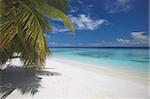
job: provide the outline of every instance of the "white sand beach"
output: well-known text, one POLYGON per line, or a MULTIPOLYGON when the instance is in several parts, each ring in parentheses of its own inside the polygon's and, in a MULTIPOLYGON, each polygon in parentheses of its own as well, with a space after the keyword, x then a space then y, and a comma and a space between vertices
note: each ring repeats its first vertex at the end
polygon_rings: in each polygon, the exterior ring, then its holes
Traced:
MULTIPOLYGON (((21 78, 22 81, 15 82, 14 89, 6 98, 7 99, 148 99, 148 79, 144 79, 136 78, 136 75, 133 75, 121 73, 121 71, 117 72, 117 70, 108 70, 103 68, 98 70, 93 68, 92 70, 92 64, 88 64, 75 61, 63 60, 57 59, 53 58, 55 59, 47 59, 45 71, 49 72, 47 74, 39 75, 38 76, 40 80, 41 81, 37 80, 30 82, 29 81, 34 79, 23 79, 21 78), (30 87, 31 88, 26 88, 26 86, 30 87), (30 86, 28 86, 28 83, 30 83, 30 86), (24 82, 23 84, 20 82, 24 82), (25 88, 24 90, 22 89, 25 88)), ((13 61, 14 65, 18 65, 18 62, 14 62, 13 61)), ((18 74, 17 76, 16 74, 16 80, 17 78, 18 74)))

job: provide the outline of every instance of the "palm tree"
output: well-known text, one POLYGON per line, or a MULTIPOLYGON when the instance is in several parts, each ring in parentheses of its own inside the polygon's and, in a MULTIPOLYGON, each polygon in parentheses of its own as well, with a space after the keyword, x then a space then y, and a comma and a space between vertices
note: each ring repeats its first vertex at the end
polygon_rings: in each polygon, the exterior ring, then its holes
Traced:
POLYGON ((67 14, 69 8, 70 8, 68 0, 0 0, 0 67, 5 64, 9 60, 11 60, 11 58, 18 57, 18 54, 20 59, 23 63, 25 67, 33 67, 33 66, 39 69, 43 68, 45 61, 47 55, 51 55, 47 44, 45 40, 45 35, 47 35, 49 30, 51 29, 51 26, 47 20, 47 18, 49 18, 53 20, 59 20, 63 22, 65 27, 66 26, 74 32, 74 28, 72 22, 68 17, 66 14, 67 14), (13 55, 17 54, 17 56, 13 55))

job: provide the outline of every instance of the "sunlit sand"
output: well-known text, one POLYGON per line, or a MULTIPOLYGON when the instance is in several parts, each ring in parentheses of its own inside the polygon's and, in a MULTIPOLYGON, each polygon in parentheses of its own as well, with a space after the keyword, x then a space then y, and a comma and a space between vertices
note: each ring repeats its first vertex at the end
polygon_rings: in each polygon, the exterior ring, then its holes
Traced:
MULTIPOLYGON (((10 70, 15 74, 10 76, 11 72, 9 71, 9 74, 8 74, 10 78, 4 79, 3 77, 3 82, 5 81, 5 85, 6 84, 10 86, 7 90, 8 95, 6 99, 148 99, 148 88, 147 90, 148 84, 148 80, 144 79, 146 80, 141 81, 133 77, 133 79, 124 74, 118 73, 116 73, 116 70, 110 70, 104 69, 104 68, 98 71, 93 69, 90 69, 91 64, 82 63, 75 61, 73 61, 56 59, 49 58, 51 59, 47 59, 47 61, 45 69, 38 75, 33 75, 22 69, 21 68, 23 67, 17 67, 15 66, 20 64, 16 61, 14 61, 13 65, 11 65, 15 67, 9 67, 7 70, 11 69, 10 70), (16 72, 12 70, 17 69, 16 72)), ((7 76, 7 75, 5 73, 5 75, 1 77, 7 76)))

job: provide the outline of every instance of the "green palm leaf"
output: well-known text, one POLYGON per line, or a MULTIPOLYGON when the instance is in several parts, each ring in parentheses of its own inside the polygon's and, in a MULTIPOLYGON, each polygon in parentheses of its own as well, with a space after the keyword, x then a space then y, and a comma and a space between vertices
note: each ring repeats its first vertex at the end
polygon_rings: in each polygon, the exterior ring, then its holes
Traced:
POLYGON ((50 17, 48 18, 56 20, 61 20, 64 24, 64 26, 67 26, 70 30, 74 31, 73 25, 72 22, 65 13, 69 7, 69 4, 67 0, 0 0, 0 65, 4 64, 13 57, 15 53, 19 53, 17 54, 20 55, 20 59, 24 64, 25 67, 35 67, 39 69, 43 68, 46 58, 47 55, 50 55, 50 52, 44 36, 44 35, 48 33, 48 32, 51 27, 47 20, 46 21, 46 17, 50 17))

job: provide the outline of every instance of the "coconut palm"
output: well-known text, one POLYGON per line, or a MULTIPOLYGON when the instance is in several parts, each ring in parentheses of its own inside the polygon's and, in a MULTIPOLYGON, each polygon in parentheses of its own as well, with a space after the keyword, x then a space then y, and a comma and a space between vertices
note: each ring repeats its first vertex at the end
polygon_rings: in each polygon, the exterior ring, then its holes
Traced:
POLYGON ((47 55, 51 55, 47 44, 45 40, 45 36, 49 33, 48 32, 51 28, 51 26, 47 20, 48 17, 52 20, 56 20, 61 21, 65 24, 63 25, 66 26, 74 32, 74 28, 72 22, 67 16, 68 9, 70 8, 68 1, 69 0, 0 0, 0 65, 1 67, 4 63, 5 65, 8 60, 10 60, 15 57, 19 57, 21 62, 23 62, 24 66, 27 67, 33 67, 33 66, 39 69, 43 68, 45 61, 47 55), (17 55, 17 56, 14 55, 18 54, 17 55))

